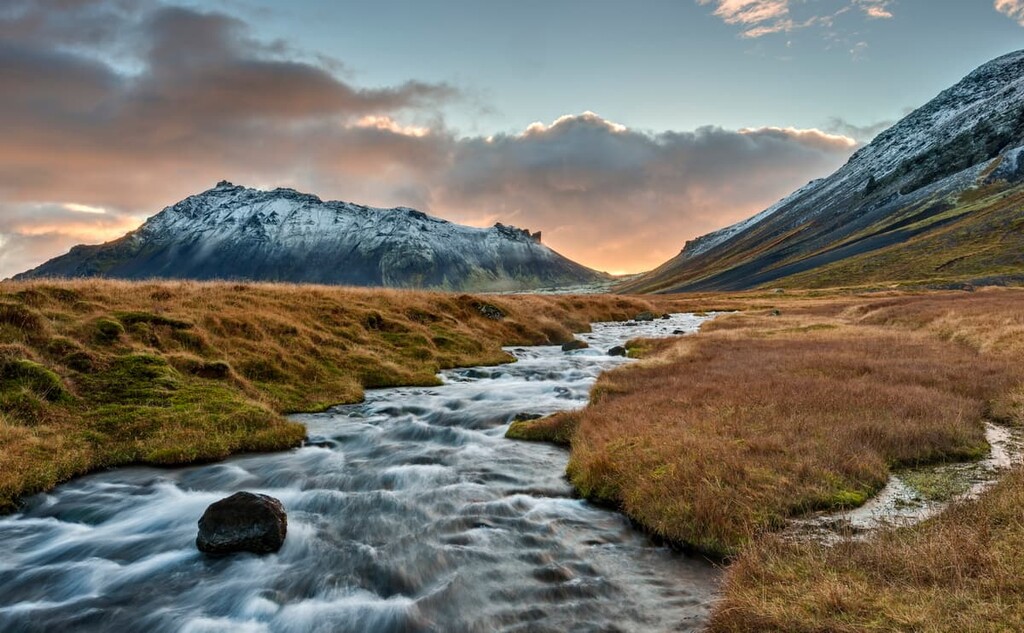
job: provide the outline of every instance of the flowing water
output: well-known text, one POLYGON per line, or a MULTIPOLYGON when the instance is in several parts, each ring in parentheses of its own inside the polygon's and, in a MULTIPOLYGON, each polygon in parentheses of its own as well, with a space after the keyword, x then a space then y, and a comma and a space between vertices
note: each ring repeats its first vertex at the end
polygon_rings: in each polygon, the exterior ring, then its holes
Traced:
POLYGON ((387 389, 369 392, 364 403, 295 418, 308 426, 312 445, 284 453, 239 457, 218 464, 176 469, 129 468, 88 476, 27 500, 22 513, 0 518, 0 631, 234 632, 281 631, 683 631, 701 628, 719 576, 711 565, 652 543, 621 515, 573 498, 563 475, 568 455, 558 448, 503 439, 509 420, 518 413, 543 414, 583 406, 599 372, 629 361, 604 355, 604 351, 633 337, 697 331, 703 317, 677 314, 668 320, 636 325, 598 324, 584 337, 593 348, 565 354, 556 346, 509 349, 520 360, 510 365, 447 371, 440 387, 387 389), (281 498, 289 514, 288 538, 279 553, 263 557, 245 554, 219 559, 204 558, 194 547, 198 519, 209 504, 243 488, 281 498))

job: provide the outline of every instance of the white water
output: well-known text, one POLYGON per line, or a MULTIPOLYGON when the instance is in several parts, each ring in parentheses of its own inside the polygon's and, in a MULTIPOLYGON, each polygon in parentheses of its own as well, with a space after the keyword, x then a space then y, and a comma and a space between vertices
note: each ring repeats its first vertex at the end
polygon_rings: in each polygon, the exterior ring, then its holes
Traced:
POLYGON ((515 348, 515 365, 445 371, 443 387, 376 390, 367 394, 366 402, 296 419, 306 424, 315 444, 284 453, 235 458, 218 464, 178 469, 128 468, 85 477, 28 500, 22 513, 0 518, 0 631, 180 631, 185 632, 396 631, 687 631, 701 628, 719 575, 711 565, 655 545, 620 515, 573 498, 563 475, 567 454, 556 447, 505 440, 504 431, 517 413, 543 414, 583 406, 599 372, 628 361, 602 352, 635 336, 666 336, 677 330, 695 332, 704 318, 678 314, 671 319, 638 325, 598 324, 585 338, 593 348, 565 354, 557 347, 515 348), (209 504, 240 489, 261 492, 281 498, 289 514, 288 536, 281 552, 261 558, 247 554, 208 560, 195 550, 196 522, 209 504))

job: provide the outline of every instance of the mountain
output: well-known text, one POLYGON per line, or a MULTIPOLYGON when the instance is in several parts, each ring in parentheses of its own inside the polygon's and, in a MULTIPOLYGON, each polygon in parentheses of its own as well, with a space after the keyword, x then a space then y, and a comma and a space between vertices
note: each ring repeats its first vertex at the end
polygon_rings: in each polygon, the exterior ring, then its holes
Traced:
POLYGON ((812 182, 766 210, 745 221, 687 242, 680 254, 657 269, 617 288, 627 292, 667 292, 745 289, 768 285, 810 287, 857 285, 900 281, 925 282, 1024 280, 1024 50, 997 59, 981 67, 863 147, 832 176, 812 182))
POLYGON ((223 183, 162 210, 134 231, 105 245, 82 245, 14 279, 49 277, 169 278, 206 280, 221 279, 470 290, 508 290, 585 284, 608 280, 607 276, 571 261, 542 244, 540 234, 499 224, 487 229, 458 225, 409 208, 379 209, 343 202, 324 202, 316 196, 282 188, 264 191, 223 183))

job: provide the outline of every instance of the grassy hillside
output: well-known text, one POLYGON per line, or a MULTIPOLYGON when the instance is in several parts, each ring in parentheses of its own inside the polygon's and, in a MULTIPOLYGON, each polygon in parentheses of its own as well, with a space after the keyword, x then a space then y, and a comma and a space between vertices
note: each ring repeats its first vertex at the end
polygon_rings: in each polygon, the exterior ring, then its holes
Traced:
POLYGON ((1008 419, 1020 407, 1019 390, 1024 372, 1013 355, 1024 351, 1024 293, 1015 290, 937 295, 813 299, 778 296, 773 308, 718 318, 693 337, 679 340, 642 363, 604 374, 594 389, 591 404, 581 412, 517 426, 516 436, 525 439, 553 438, 572 445, 568 476, 584 496, 616 506, 658 535, 719 555, 735 554, 759 536, 784 526, 786 518, 813 510, 859 506, 886 482, 891 469, 939 461, 972 459, 988 453, 982 427, 986 419, 1008 419))
MULTIPOLYGON (((1024 186, 1005 189, 997 185, 969 191, 948 203, 948 210, 914 222, 918 209, 910 209, 880 226, 871 227, 868 232, 877 234, 897 230, 893 226, 900 224, 902 229, 923 230, 920 234, 906 241, 787 277, 770 285, 797 288, 818 288, 890 283, 944 284, 965 283, 987 278, 1005 278, 1019 283, 1024 281, 1024 186)), ((843 244, 852 244, 864 238, 866 234, 859 234, 843 244)))
POLYGON ((835 241, 813 248, 803 248, 802 242, 818 230, 817 221, 810 221, 784 234, 765 233, 757 226, 734 244, 724 245, 715 257, 676 258, 653 272, 619 287, 624 292, 660 293, 680 287, 702 289, 705 284, 715 288, 715 279, 730 279, 741 287, 827 288, 902 285, 951 285, 969 283, 1023 283, 1024 272, 1024 184, 1010 185, 1002 181, 988 182, 983 173, 978 186, 947 198, 930 198, 908 206, 835 241), (753 265, 771 259, 771 265, 753 265))
POLYGON ((645 300, 616 297, 479 296, 308 286, 200 283, 78 282, 0 283, 0 508, 9 508, 16 498, 92 470, 131 463, 177 464, 222 458, 234 452, 273 450, 297 445, 305 435, 303 427, 283 419, 283 413, 319 410, 333 404, 359 402, 366 387, 435 384, 438 369, 510 361, 500 346, 564 342, 593 321, 625 319, 656 306, 645 300))

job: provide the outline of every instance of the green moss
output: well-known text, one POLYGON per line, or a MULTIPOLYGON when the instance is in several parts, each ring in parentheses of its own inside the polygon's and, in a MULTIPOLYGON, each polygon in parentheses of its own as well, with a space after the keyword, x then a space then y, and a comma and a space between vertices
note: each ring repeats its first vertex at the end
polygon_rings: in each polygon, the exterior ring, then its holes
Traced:
POLYGON ((15 392, 25 389, 50 402, 57 402, 71 398, 58 375, 40 364, 26 359, 14 359, 0 362, 0 378, 3 382, 2 392, 15 392))
POLYGON ((121 336, 125 334, 125 327, 118 321, 107 318, 99 318, 93 324, 95 340, 100 343, 109 344, 118 340, 121 336))
POLYGON ((91 395, 90 399, 97 403, 142 404, 154 406, 162 406, 167 404, 171 394, 180 387, 180 375, 160 356, 143 353, 136 353, 116 357, 105 370, 91 376, 83 377, 83 384, 91 395))
POLYGON ((967 492, 971 486, 971 481, 965 473, 956 469, 946 468, 921 468, 903 471, 899 473, 901 480, 921 497, 927 500, 941 502, 948 501, 967 492))
POLYGON ((537 419, 522 419, 513 421, 506 433, 505 437, 514 440, 541 442, 547 442, 566 447, 570 446, 572 437, 578 425, 578 416, 573 413, 558 413, 553 415, 537 419))
POLYGON ((828 501, 827 505, 832 508, 836 508, 841 509, 858 507, 866 503, 869 497, 868 493, 862 490, 844 489, 834 493, 828 501))

